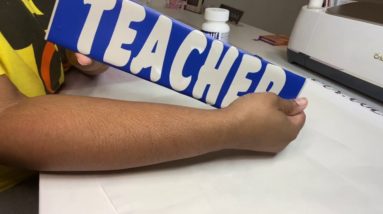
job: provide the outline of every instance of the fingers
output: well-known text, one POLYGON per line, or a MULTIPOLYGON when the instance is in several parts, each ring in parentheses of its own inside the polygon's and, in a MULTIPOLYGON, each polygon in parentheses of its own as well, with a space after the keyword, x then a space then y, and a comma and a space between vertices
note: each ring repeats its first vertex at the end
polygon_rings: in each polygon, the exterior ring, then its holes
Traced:
POLYGON ((79 53, 75 53, 68 50, 66 51, 69 62, 74 66, 84 73, 92 76, 97 75, 107 70, 108 69, 108 65, 98 62, 90 58, 89 57, 79 53))
POLYGON ((288 120, 291 125, 289 126, 291 130, 290 132, 293 133, 297 133, 301 130, 305 123, 306 117, 304 111, 308 104, 308 100, 305 98, 300 98, 293 100, 289 100, 279 99, 279 110, 286 114, 288 120))
POLYGON ((295 100, 289 100, 279 99, 278 105, 279 109, 280 110, 286 114, 286 115, 291 116, 297 115, 303 112, 305 108, 306 108, 308 104, 308 100, 305 98, 299 98, 295 100))
POLYGON ((79 53, 75 53, 76 59, 77 57, 77 61, 80 65, 85 66, 87 66, 93 63, 93 60, 90 58, 84 55, 79 53))
POLYGON ((289 120, 297 130, 303 129, 301 128, 304 126, 306 118, 306 116, 304 112, 302 112, 298 114, 293 116, 289 116, 288 118, 289 120))

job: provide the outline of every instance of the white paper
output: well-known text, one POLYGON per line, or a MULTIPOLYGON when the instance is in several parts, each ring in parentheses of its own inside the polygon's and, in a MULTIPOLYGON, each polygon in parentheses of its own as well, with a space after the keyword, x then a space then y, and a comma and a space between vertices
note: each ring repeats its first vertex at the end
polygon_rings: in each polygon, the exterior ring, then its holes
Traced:
POLYGON ((155 214, 188 213, 318 213, 346 213, 383 213, 383 136, 383 117, 368 110, 310 80, 301 95, 308 97, 310 103, 307 112, 307 123, 298 138, 281 153, 275 157, 254 154, 246 152, 240 154, 227 152, 182 162, 117 174, 101 181, 100 184, 109 198, 117 213, 155 214))

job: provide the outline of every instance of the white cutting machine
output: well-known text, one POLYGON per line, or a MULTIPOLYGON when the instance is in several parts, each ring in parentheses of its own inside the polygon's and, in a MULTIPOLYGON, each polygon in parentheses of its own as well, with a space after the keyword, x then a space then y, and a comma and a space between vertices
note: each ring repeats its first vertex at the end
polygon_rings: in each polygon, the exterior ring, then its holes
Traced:
POLYGON ((289 42, 288 51, 288 58, 290 62, 296 63, 310 69, 378 100, 383 103, 383 3, 361 2, 355 2, 338 6, 327 8, 318 7, 318 5, 312 4, 313 0, 309 5, 303 7, 298 17, 289 42))

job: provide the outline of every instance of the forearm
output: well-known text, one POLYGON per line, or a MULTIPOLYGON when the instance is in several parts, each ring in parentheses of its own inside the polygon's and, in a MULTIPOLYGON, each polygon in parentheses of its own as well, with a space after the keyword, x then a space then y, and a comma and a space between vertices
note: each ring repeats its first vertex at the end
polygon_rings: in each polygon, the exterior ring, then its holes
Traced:
POLYGON ((225 148, 229 141, 227 137, 230 124, 226 122, 222 111, 203 110, 157 104, 136 103, 93 98, 54 95, 23 100, 0 114, 0 122, 3 126, 0 130, 0 161, 28 168, 47 171, 56 170, 107 170, 129 168, 195 156, 225 148))

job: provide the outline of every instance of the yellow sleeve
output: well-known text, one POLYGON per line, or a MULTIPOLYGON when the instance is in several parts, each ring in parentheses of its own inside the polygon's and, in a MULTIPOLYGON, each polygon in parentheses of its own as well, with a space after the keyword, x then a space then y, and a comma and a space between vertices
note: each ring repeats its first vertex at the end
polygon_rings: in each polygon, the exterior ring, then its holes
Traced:
MULTIPOLYGON (((0 75, 4 75, 5 73, 5 68, 3 64, 4 64, 3 59, 3 52, 4 51, 0 50, 0 75)), ((3 38, 3 36, 1 32, 0 33, 0 44, 2 48, 5 44, 2 43, 4 43, 3 38)))
MULTIPOLYGON (((0 76, 5 74, 5 69, 3 64, 3 60, 1 55, 2 55, 0 50, 0 76)), ((1 34, 0 32, 0 36, 3 36, 1 34)))
POLYGON ((5 70, 0 60, 0 76, 5 74, 5 70))
POLYGON ((39 75, 36 63, 35 61, 33 45, 30 45, 22 49, 14 50, 8 42, 0 31, 0 75, 6 74, 8 78, 18 89, 21 93, 29 97, 44 95, 46 94, 43 83, 39 75))

